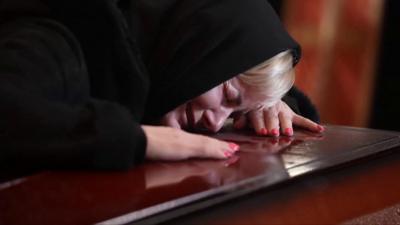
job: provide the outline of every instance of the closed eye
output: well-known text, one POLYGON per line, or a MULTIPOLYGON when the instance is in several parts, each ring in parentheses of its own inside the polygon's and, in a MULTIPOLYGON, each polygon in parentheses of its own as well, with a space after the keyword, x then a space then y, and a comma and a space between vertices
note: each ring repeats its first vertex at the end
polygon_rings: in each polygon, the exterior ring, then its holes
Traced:
POLYGON ((230 106, 240 106, 242 102, 242 98, 239 91, 237 90, 231 85, 227 82, 224 82, 223 89, 225 101, 225 103, 229 105, 230 106))

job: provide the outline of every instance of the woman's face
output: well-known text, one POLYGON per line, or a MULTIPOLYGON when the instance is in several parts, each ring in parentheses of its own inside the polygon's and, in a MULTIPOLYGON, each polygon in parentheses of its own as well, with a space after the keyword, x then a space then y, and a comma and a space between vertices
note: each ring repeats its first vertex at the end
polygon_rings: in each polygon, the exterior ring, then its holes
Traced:
POLYGON ((264 97, 253 91, 236 77, 219 85, 197 97, 179 106, 162 117, 160 124, 181 129, 192 130, 206 130, 212 132, 216 132, 220 130, 227 118, 231 115, 245 113, 250 110, 261 106, 264 99, 264 97))

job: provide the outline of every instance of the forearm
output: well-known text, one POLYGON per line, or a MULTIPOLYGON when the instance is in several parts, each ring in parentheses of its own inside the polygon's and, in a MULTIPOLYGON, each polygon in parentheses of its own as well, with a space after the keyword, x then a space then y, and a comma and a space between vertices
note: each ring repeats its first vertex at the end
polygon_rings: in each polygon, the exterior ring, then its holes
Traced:
POLYGON ((77 168, 110 169, 126 168, 143 161, 146 142, 143 132, 139 124, 133 120, 131 114, 121 105, 103 100, 91 98, 89 80, 84 61, 78 43, 66 29, 57 23, 46 20, 29 20, 6 24, 0 28, 0 141, 2 145, 0 153, 0 165, 5 166, 52 168, 77 168))

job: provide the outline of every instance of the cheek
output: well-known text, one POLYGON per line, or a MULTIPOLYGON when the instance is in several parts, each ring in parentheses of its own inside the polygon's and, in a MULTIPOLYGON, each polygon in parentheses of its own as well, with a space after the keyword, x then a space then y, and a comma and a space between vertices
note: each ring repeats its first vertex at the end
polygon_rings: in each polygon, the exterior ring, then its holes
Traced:
POLYGON ((178 128, 180 128, 180 126, 179 122, 182 116, 182 115, 185 111, 185 105, 182 105, 169 112, 162 117, 160 121, 160 125, 168 126, 178 128))
POLYGON ((199 96, 192 100, 191 102, 196 108, 201 109, 205 109, 203 110, 210 109, 219 108, 221 105, 223 98, 223 93, 219 85, 218 87, 214 88, 199 96))
POLYGON ((246 95, 243 102, 243 108, 245 108, 245 110, 249 110, 258 108, 260 106, 258 105, 263 105, 266 103, 268 103, 266 97, 258 94, 256 93, 251 93, 247 95, 246 95))

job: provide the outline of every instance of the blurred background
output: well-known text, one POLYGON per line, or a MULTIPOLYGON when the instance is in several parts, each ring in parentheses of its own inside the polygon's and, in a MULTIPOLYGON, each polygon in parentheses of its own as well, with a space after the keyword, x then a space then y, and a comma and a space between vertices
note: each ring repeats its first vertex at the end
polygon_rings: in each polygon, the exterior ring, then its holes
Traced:
POLYGON ((269 0, 280 15, 286 27, 294 38, 302 45, 303 57, 297 67, 296 85, 308 95, 319 109, 322 123, 367 127, 400 131, 400 74, 399 70, 400 62, 400 1, 395 0, 269 0))

